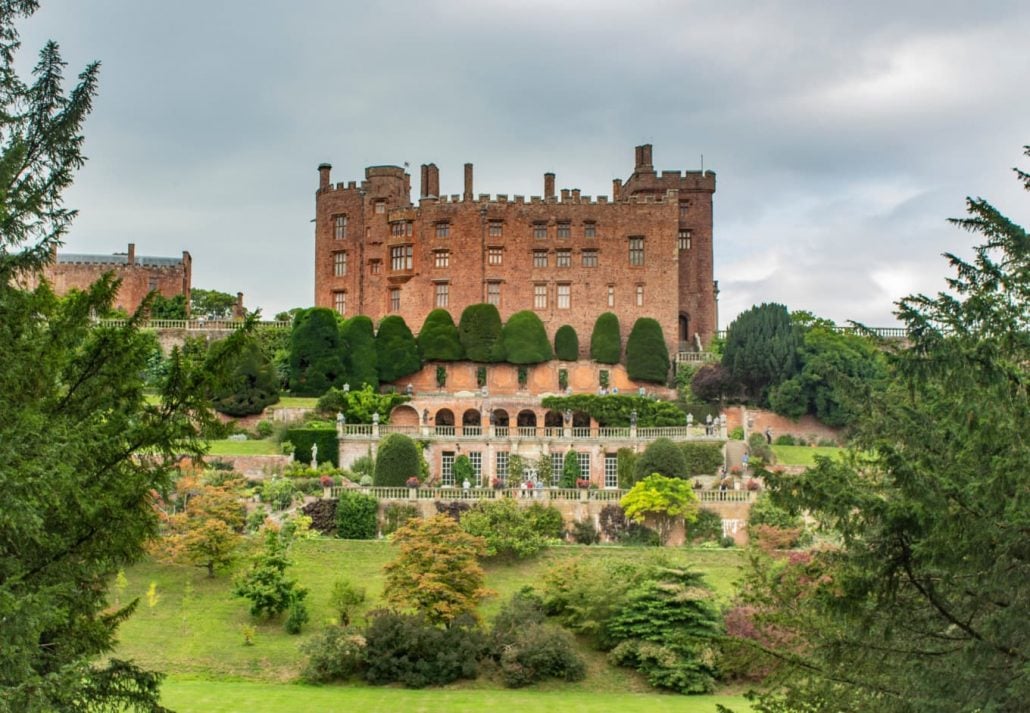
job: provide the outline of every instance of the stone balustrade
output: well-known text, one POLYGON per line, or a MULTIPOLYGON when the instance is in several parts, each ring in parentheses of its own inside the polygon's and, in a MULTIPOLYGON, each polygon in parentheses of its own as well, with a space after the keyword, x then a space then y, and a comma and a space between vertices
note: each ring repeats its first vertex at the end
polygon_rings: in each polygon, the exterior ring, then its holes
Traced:
POLYGON ((725 424, 718 420, 709 425, 704 424, 687 426, 638 428, 634 426, 624 427, 534 427, 484 426, 474 425, 454 426, 366 424, 338 424, 337 431, 341 441, 357 441, 378 440, 390 434, 397 433, 425 440, 474 441, 561 441, 574 442, 643 441, 648 442, 660 438, 667 438, 675 441, 696 440, 725 440, 727 436, 725 424))

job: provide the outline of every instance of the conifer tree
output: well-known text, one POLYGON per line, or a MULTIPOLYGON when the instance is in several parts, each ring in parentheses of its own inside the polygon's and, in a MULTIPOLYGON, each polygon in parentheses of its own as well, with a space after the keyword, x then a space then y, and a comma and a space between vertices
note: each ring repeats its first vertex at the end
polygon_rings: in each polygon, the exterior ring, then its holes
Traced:
POLYGON ((599 316, 595 323, 591 336, 590 351, 591 359, 600 363, 609 364, 616 364, 620 362, 621 356, 621 345, 620 326, 618 318, 614 313, 606 312, 599 316))
POLYGON ((343 381, 353 389, 368 385, 375 389, 379 387, 378 362, 376 344, 373 323, 368 316, 358 315, 347 320, 340 330, 343 354, 344 374, 343 381))
POLYGON ((579 344, 578 337, 573 327, 569 325, 563 325, 557 331, 555 335, 555 353, 558 359, 565 361, 576 361, 579 357, 579 344))
POLYGON ((381 321, 375 341, 379 376, 380 382, 391 382, 419 371, 421 363, 415 339, 403 318, 398 315, 389 315, 381 321))
POLYGON ((458 361, 464 358, 464 350, 460 341, 458 331, 449 312, 441 307, 431 311, 427 316, 419 333, 418 342, 423 358, 427 361, 458 361))

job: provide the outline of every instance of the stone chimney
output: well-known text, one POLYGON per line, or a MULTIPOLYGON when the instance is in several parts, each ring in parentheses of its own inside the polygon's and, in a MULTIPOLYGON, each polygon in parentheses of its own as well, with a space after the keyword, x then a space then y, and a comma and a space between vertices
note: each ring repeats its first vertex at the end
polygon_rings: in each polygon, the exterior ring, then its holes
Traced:
POLYGON ((240 320, 244 319, 245 315, 244 300, 244 294, 241 292, 237 292, 236 301, 233 307, 233 319, 240 320))
POLYGON ((328 163, 322 163, 318 166, 319 176, 319 191, 329 190, 330 186, 330 173, 332 166, 328 163))
POLYGON ((544 199, 555 198, 555 174, 549 172, 544 174, 544 199))
POLYGON ((617 178, 613 179, 612 186, 612 197, 614 201, 619 200, 621 192, 622 186, 622 180, 617 178))
POLYGON ((560 193, 561 197, 561 202, 567 202, 570 197, 570 189, 561 189, 560 193))
POLYGON ((635 171, 653 173, 654 171, 652 160, 652 144, 645 144, 636 147, 636 152, 635 171))
POLYGON ((135 243, 128 243, 126 264, 130 266, 135 265, 135 243))
POLYGON ((463 201, 473 201, 473 163, 464 163, 464 190, 463 201))
POLYGON ((424 198, 427 196, 428 182, 428 167, 426 164, 422 164, 420 168, 420 198, 424 198))
POLYGON ((439 171, 435 163, 429 163, 426 167, 425 197, 431 197, 438 198, 440 194, 439 183, 439 171))

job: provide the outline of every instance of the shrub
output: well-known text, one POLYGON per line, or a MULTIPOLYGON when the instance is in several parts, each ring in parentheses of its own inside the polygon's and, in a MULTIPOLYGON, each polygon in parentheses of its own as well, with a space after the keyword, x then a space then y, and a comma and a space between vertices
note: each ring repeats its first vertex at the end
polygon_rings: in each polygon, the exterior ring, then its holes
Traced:
POLYGON ((679 446, 684 456, 687 477, 716 474, 724 463, 722 448, 719 444, 709 443, 703 443, 681 442, 679 446))
POLYGON ((691 391, 695 397, 709 403, 719 401, 734 390, 734 384, 729 371, 720 364, 705 364, 695 373, 691 381, 691 391))
POLYGON ((403 487, 409 477, 417 476, 421 470, 419 451, 418 447, 412 439, 402 434, 395 433, 387 436, 380 443, 374 469, 374 484, 378 487, 403 487))
POLYGON ((348 580, 338 579, 333 584, 328 603, 329 607, 338 617, 340 626, 348 626, 355 611, 366 600, 366 590, 362 587, 357 587, 348 580))
POLYGON ((547 539, 561 539, 564 532, 564 521, 561 511, 555 507, 538 503, 532 503, 525 511, 525 515, 533 529, 547 539))
MULTIPOLYGON (((457 329, 451 316, 445 309, 438 308, 431 311, 427 316, 419 333, 418 344, 424 359, 428 361, 458 361, 464 359, 464 352, 457 329)), ((439 366, 438 371, 438 385, 442 387, 444 383, 439 383, 439 366)))
POLYGON ((555 354, 558 359, 565 361, 576 361, 579 357, 579 346, 578 337, 573 327, 569 325, 564 325, 559 328, 555 334, 555 354))
POLYGON ((532 364, 541 363, 552 359, 554 355, 544 326, 538 315, 529 309, 511 315, 502 330, 501 339, 503 351, 508 362, 514 364, 532 364))
POLYGON ((273 424, 267 420, 261 420, 256 426, 255 431, 259 439, 267 439, 273 436, 274 430, 273 424))
POLYGON ((619 541, 622 536, 629 527, 629 523, 622 508, 618 505, 614 504, 610 504, 603 507, 599 514, 598 520, 601 533, 607 541, 612 542, 619 541))
POLYGON ((259 345, 251 339, 241 351, 228 381, 223 388, 216 392, 212 399, 212 405, 218 412, 231 416, 243 416, 261 413, 267 406, 279 401, 279 378, 271 362, 263 353, 259 345))
POLYGON ((463 454, 456 457, 452 466, 452 472, 455 484, 462 487, 464 483, 467 479, 471 484, 475 484, 475 471, 470 459, 467 455, 463 454))
POLYGON ((570 530, 571 537, 577 544, 586 545, 598 544, 600 536, 596 527, 592 519, 588 518, 583 520, 574 522, 570 530))
POLYGON ((670 365, 669 355, 660 324, 652 318, 638 318, 627 340, 626 351, 627 375, 633 380, 657 383, 664 383, 668 380, 670 365))
POLYGON ((481 388, 487 385, 487 370, 485 366, 481 366, 476 368, 476 373, 477 385, 481 388))
POLYGON ((291 391, 294 395, 309 396, 318 396, 332 386, 342 384, 345 370, 342 354, 342 347, 336 315, 330 309, 316 307, 298 312, 295 318, 290 340, 290 381, 291 391))
POLYGON ((599 370, 599 386, 603 389, 607 390, 610 385, 610 374, 608 370, 599 370))
POLYGON ((590 345, 590 357, 595 361, 605 364, 619 364, 621 356, 621 341, 619 320, 615 313, 605 312, 598 317, 593 328, 590 345))
POLYGON ((623 489, 629 489, 636 483, 635 467, 638 456, 632 448, 624 447, 617 450, 617 470, 619 487, 623 489))
POLYGON ((389 315, 381 320, 375 339, 375 344, 377 360, 378 376, 380 382, 391 382, 421 370, 421 360, 414 336, 402 317, 398 315, 389 315))
POLYGON ((438 388, 443 389, 446 384, 447 378, 447 371, 445 366, 437 365, 435 373, 436 379, 436 383, 438 388))
POLYGON ((379 385, 377 349, 372 320, 365 315, 356 315, 346 321, 340 330, 340 337, 344 354, 345 377, 344 382, 349 383, 352 389, 366 385, 371 386, 374 391, 379 385))
POLYGON ((781 529, 797 529, 803 527, 803 522, 799 514, 791 512, 775 504, 766 492, 757 497, 749 512, 748 528, 765 525, 781 529))
POLYGON ((384 511, 382 534, 385 536, 391 534, 404 525, 410 520, 417 518, 419 514, 418 508, 413 505, 401 503, 391 503, 385 506, 384 511))
POLYGON ((483 538, 486 544, 486 557, 526 558, 535 555, 548 544, 547 536, 536 528, 537 520, 514 501, 507 499, 478 502, 460 517, 461 528, 467 533, 483 538))
POLYGON ((388 421, 390 414, 395 407, 411 400, 406 394, 390 393, 378 393, 370 386, 366 385, 358 389, 351 389, 347 391, 337 388, 331 388, 319 398, 316 408, 318 413, 335 420, 338 411, 344 413, 349 424, 368 424, 373 422, 373 415, 377 413, 382 423, 388 421))
POLYGON ((301 508, 301 512, 312 519, 311 528, 316 531, 324 535, 333 535, 337 534, 336 513, 338 500, 334 499, 319 499, 305 505, 301 508))
POLYGON ((296 580, 286 577, 286 570, 290 565, 285 549, 276 532, 270 532, 266 538, 264 550, 255 557, 249 570, 235 580, 232 594, 250 600, 250 612, 252 616, 270 618, 280 614, 296 602, 302 601, 307 596, 307 589, 297 585, 296 580))
POLYGON ((471 619, 464 619, 444 628, 439 628, 420 616, 382 611, 375 613, 365 632, 365 681, 374 684, 400 683, 410 688, 447 684, 460 679, 474 679, 478 671, 478 664, 486 649, 485 638, 471 619))
POLYGON ((549 396, 544 398, 541 403, 546 408, 557 411, 573 410, 586 413, 596 420, 601 427, 626 427, 630 425, 632 412, 637 411, 637 426, 643 427, 684 426, 685 414, 675 403, 634 395, 616 395, 576 394, 567 396, 549 396))
POLYGON ((301 633, 302 628, 309 620, 309 614, 306 605, 301 597, 294 596, 291 600, 284 625, 284 629, 288 634, 295 635, 301 633))
POLYGON ((505 684, 510 687, 520 687, 548 678, 559 678, 569 681, 581 680, 585 674, 584 662, 576 655, 570 635, 552 629, 546 625, 542 599, 527 587, 514 594, 508 602, 504 604, 494 621, 490 641, 490 652, 498 662, 505 684))
POLYGON ((364 668, 366 642, 364 636, 355 630, 337 627, 327 627, 301 646, 300 651, 308 656, 301 675, 302 679, 311 683, 326 683, 334 681, 345 681, 361 674, 364 668))
POLYGON ((721 516, 713 510, 705 508, 700 508, 695 520, 686 525, 686 539, 691 542, 697 542, 720 541, 723 535, 722 520, 721 516))
POLYGON ((643 453, 636 459, 634 479, 636 483, 649 475, 656 473, 672 478, 687 478, 687 466, 683 450, 668 438, 659 438, 649 444, 643 453))
POLYGON ((336 533, 338 537, 345 539, 375 539, 377 530, 377 519, 378 503, 375 497, 352 490, 343 490, 340 494, 336 509, 336 533))
POLYGON ((286 438, 293 446, 293 454, 296 461, 305 464, 311 463, 312 446, 317 444, 317 458, 319 463, 329 462, 334 466, 339 466, 339 442, 336 430, 331 428, 292 428, 287 431, 286 438))
POLYGON ((629 522, 626 529, 617 540, 619 544, 636 547, 657 547, 662 544, 660 534, 655 530, 640 523, 633 522, 629 522))
POLYGON ((460 521, 461 515, 471 509, 471 505, 467 502, 453 501, 435 501, 434 505, 438 513, 447 515, 456 521, 460 521))
POLYGON ((558 369, 558 381, 559 389, 564 392, 568 387, 568 369, 558 369))
POLYGON ((777 437, 774 442, 775 445, 792 446, 796 444, 794 436, 790 434, 784 434, 777 437))
POLYGON ((283 510, 290 507, 296 495, 296 490, 292 481, 285 478, 274 478, 264 482, 261 491, 261 500, 269 505, 275 510, 283 510))
POLYGON ((473 304, 463 309, 458 328, 458 335, 467 359, 474 362, 493 363, 504 361, 504 348, 501 338, 502 327, 499 313, 496 306, 491 304, 473 304))
POLYGON ((752 433, 748 439, 748 444, 751 460, 760 459, 765 462, 770 464, 774 459, 774 454, 765 437, 762 433, 752 433))
POLYGON ((562 473, 559 485, 563 488, 572 488, 577 487, 576 481, 580 479, 583 475, 580 467, 578 455, 575 451, 569 450, 564 457, 562 473))
POLYGON ((729 431, 728 436, 729 440, 735 440, 744 441, 744 430, 742 426, 737 426, 729 431))

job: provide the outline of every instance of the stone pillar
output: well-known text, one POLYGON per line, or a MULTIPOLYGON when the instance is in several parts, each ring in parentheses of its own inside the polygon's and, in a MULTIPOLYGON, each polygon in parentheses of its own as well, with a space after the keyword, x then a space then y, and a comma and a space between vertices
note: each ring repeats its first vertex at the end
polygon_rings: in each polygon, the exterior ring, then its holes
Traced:
POLYGON ((332 166, 328 163, 322 163, 318 166, 319 178, 319 191, 324 191, 330 188, 330 174, 332 166))
POLYGON ((555 174, 550 172, 544 174, 544 199, 555 198, 555 174))

